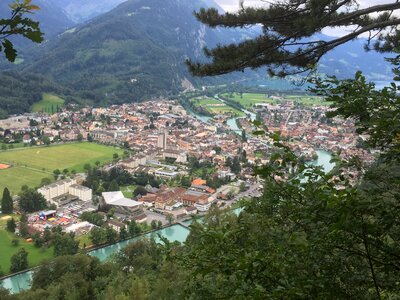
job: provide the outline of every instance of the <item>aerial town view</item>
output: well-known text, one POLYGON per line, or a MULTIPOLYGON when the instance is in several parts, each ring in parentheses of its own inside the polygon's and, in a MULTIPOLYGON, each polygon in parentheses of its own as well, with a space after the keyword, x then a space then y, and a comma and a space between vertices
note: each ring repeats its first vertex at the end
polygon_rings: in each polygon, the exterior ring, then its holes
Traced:
POLYGON ((52 5, 43 0, 9 1, 0 7, 0 212, 0 300, 29 299, 399 299, 400 247, 399 88, 391 79, 398 74, 399 57, 386 59, 383 53, 398 52, 397 46, 400 4, 396 1, 375 4, 371 1, 238 1, 222 0, 170 1, 150 0, 80 1, 64 0, 52 5), (350 34, 341 27, 352 27, 350 34), (368 47, 378 52, 363 52, 368 47))

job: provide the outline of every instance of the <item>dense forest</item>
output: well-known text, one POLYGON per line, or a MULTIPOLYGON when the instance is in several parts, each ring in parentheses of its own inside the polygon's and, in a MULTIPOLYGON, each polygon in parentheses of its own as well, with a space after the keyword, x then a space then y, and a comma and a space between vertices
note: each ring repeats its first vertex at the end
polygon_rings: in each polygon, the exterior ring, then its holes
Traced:
POLYGON ((7 117, 8 114, 20 114, 25 112, 29 112, 32 104, 41 100, 42 98, 42 93, 48 92, 62 95, 69 93, 68 90, 49 80, 37 74, 25 72, 2 72, 0 75, 1 86, 0 84, 0 119, 7 117))

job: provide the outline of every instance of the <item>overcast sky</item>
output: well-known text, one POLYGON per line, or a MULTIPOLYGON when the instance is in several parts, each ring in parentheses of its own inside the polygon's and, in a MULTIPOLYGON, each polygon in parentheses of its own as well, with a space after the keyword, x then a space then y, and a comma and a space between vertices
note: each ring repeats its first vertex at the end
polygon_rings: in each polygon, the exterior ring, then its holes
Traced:
MULTIPOLYGON (((226 11, 234 11, 238 10, 239 6, 239 0, 213 0, 216 2, 226 11)), ((367 7, 379 4, 392 3, 396 0, 359 0, 360 6, 363 7, 367 7)), ((322 32, 330 36, 339 36, 346 32, 346 29, 340 28, 335 28, 331 29, 326 29, 322 32)), ((259 0, 244 0, 244 6, 260 6, 265 5, 265 1, 259 0)), ((267 2, 272 2, 275 0, 270 0, 267 2)), ((347 28, 348 32, 349 28, 347 28)))
MULTIPOLYGON (((213 0, 216 2, 223 8, 227 11, 234 11, 238 9, 239 5, 239 0, 213 0)), ((393 0, 360 0, 359 2, 363 7, 368 6, 385 3, 392 3, 395 1, 393 0)), ((258 6, 263 4, 262 0, 244 0, 245 6, 258 6)))

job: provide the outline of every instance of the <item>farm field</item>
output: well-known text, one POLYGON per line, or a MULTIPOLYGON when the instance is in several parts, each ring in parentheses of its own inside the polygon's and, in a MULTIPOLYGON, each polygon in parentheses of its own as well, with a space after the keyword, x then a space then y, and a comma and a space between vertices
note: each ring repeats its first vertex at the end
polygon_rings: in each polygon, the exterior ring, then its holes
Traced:
POLYGON ((227 93, 220 95, 225 98, 233 100, 239 102, 243 107, 248 108, 252 107, 254 104, 259 103, 266 103, 275 104, 276 102, 277 101, 267 97, 266 94, 242 93, 244 94, 240 95, 239 93, 235 93, 229 94, 231 93, 227 93))
POLYGON ((221 95, 226 98, 231 99, 238 102, 245 107, 248 108, 252 107, 255 103, 265 103, 276 104, 282 101, 288 100, 300 103, 306 106, 323 105, 329 105, 329 103, 321 99, 321 97, 304 95, 305 96, 295 95, 285 95, 281 96, 281 100, 279 99, 273 99, 269 97, 265 94, 249 93, 244 93, 241 95, 237 93, 230 94, 228 93, 221 95))
POLYGON ((10 259, 19 249, 23 248, 29 253, 28 256, 29 267, 33 267, 38 265, 44 261, 53 258, 53 247, 44 250, 37 248, 31 243, 26 242, 24 239, 16 237, 16 236, 5 229, 7 217, 0 215, 0 243, 1 247, 0 256, 0 268, 5 274, 9 274, 10 268, 10 259), (19 246, 13 246, 10 242, 15 238, 19 239, 19 246))
POLYGON ((65 101, 59 97, 58 96, 46 93, 43 93, 42 98, 42 100, 32 105, 31 110, 33 112, 43 112, 47 113, 52 114, 57 112, 57 107, 62 108, 63 106, 65 101))
POLYGON ((209 112, 214 115, 219 114, 233 114, 239 116, 244 116, 244 113, 234 108, 227 105, 216 99, 211 98, 207 97, 198 97, 196 98, 192 98, 191 101, 195 107, 201 107, 205 109, 209 112))
POLYGON ((74 170, 78 172, 83 171, 84 164, 94 164, 97 160, 102 164, 111 161, 114 153, 122 155, 123 151, 120 149, 92 143, 83 142, 70 144, 56 145, 48 147, 42 147, 24 148, 4 151, 0 152, 0 163, 11 165, 11 168, 0 170, 0 192, 5 186, 9 187, 12 194, 16 193, 20 190, 21 186, 26 184, 31 187, 37 186, 44 177, 52 178, 52 171, 56 169, 64 170, 62 169, 74 170))

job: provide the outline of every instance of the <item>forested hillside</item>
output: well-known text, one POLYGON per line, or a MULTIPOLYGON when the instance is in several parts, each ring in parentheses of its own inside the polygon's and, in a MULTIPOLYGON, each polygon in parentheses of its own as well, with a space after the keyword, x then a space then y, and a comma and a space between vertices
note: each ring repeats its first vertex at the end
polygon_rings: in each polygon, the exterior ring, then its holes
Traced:
MULTIPOLYGON (((167 1, 153 0, 149 1, 139 0, 130 0, 120 5, 112 11, 101 16, 64 34, 44 47, 25 68, 30 71, 36 72, 52 77, 54 81, 73 89, 83 98, 89 98, 98 103, 116 103, 138 101, 161 95, 175 94, 182 89, 182 82, 186 79, 194 83, 201 81, 190 76, 184 63, 187 57, 198 58, 203 58, 202 48, 207 44, 214 45, 222 40, 228 42, 245 38, 235 31, 207 29, 194 18, 193 12, 206 4, 199 0, 189 2, 179 0, 167 1)), ((218 79, 208 79, 201 82, 218 82, 218 79)))
POLYGON ((11 72, 3 72, 0 75, 1 86, 0 84, 0 119, 7 117, 8 114, 20 114, 25 112, 29 112, 32 104, 41 100, 42 98, 42 93, 49 92, 59 94, 63 94, 68 93, 66 89, 61 87, 53 82, 39 75, 31 73, 11 72))

